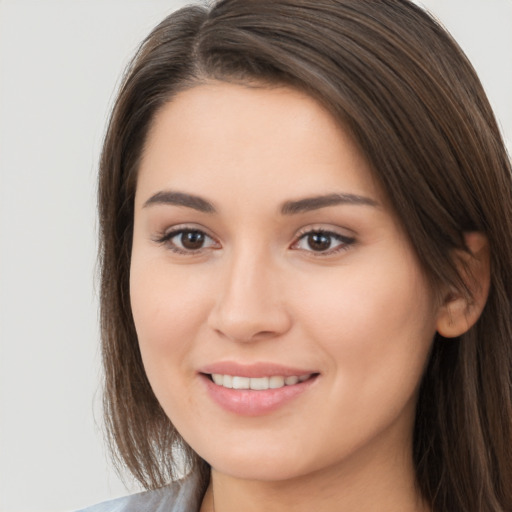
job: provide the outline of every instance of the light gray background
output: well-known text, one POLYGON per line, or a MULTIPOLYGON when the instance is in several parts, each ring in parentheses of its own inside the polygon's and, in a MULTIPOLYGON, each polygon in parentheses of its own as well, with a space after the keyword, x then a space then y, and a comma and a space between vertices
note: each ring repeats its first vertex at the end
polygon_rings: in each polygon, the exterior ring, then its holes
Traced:
MULTIPOLYGON (((153 0, 0 0, 0 510, 5 512, 66 511, 128 492, 109 467, 101 437, 97 304, 94 285, 96 241, 95 194, 96 167, 105 121, 120 74, 139 42, 158 21, 185 1, 153 0)), ((512 138, 512 0, 426 0, 422 3, 433 10, 459 41, 479 73, 509 142, 512 138)))

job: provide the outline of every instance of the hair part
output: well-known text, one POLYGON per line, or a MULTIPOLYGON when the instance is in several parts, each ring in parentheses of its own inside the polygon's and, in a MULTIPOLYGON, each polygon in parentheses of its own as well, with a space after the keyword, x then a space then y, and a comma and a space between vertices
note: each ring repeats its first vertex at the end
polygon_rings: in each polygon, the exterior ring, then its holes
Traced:
POLYGON ((179 92, 212 80, 266 86, 285 85, 297 88, 317 99, 353 137, 373 169, 374 175, 400 220, 435 291, 451 287, 469 296, 455 253, 465 251, 464 232, 479 231, 488 236, 491 258, 491 286, 487 304, 476 326, 453 341, 437 335, 420 390, 414 434, 414 459, 419 490, 435 511, 512 511, 512 183, 510 162, 489 103, 474 70, 456 43, 434 19, 408 0, 222 0, 209 7, 189 6, 170 15, 147 36, 127 71, 109 122, 100 164, 99 188, 102 349, 105 373, 105 415, 111 446, 120 466, 124 464, 142 485, 151 489, 166 484, 183 470, 197 472, 204 492, 210 467, 186 444, 162 410, 145 375, 130 307, 129 276, 137 172, 147 136, 157 112, 179 92), (184 452, 184 469, 175 450, 184 452))

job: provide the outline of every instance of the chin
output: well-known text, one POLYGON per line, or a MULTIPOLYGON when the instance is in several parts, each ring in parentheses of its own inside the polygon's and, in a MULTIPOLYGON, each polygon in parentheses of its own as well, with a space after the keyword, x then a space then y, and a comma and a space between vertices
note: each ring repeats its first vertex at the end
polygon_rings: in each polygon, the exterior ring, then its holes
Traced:
POLYGON ((291 467, 288 464, 276 463, 268 461, 256 462, 237 462, 223 461, 223 463, 211 466, 214 471, 228 475, 233 478, 244 480, 256 481, 275 482, 289 481, 308 474, 308 471, 300 472, 297 467, 291 467))
POLYGON ((240 450, 218 453, 213 453, 206 454, 205 460, 211 465, 212 469, 220 473, 228 475, 233 478, 248 480, 274 482, 290 480, 303 476, 320 469, 319 465, 307 459, 303 450, 294 448, 286 452, 282 449, 274 450, 267 445, 258 446, 252 449, 246 445, 242 445, 240 450))

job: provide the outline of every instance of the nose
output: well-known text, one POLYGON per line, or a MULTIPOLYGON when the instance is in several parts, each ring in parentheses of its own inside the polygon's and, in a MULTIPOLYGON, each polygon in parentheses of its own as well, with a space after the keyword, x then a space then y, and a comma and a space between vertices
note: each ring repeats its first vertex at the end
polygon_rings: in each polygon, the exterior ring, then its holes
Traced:
POLYGON ((291 326, 291 318, 286 307, 285 294, 282 286, 283 278, 278 268, 264 255, 250 254, 244 253, 233 257, 218 277, 219 281, 218 293, 208 319, 209 326, 222 336, 237 342, 249 342, 277 337, 288 331, 291 326))

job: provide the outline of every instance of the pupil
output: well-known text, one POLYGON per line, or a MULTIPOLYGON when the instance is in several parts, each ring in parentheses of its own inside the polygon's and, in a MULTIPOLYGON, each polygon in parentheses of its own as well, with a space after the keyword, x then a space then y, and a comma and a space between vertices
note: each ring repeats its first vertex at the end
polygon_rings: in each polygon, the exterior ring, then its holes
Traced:
POLYGON ((181 242, 184 248, 192 250, 200 249, 204 242, 204 234, 198 231, 187 231, 182 234, 181 238, 181 242))
POLYGON ((308 244, 312 250, 317 251, 322 251, 326 250, 330 247, 331 243, 330 236, 320 233, 314 233, 309 235, 308 236, 308 244))

